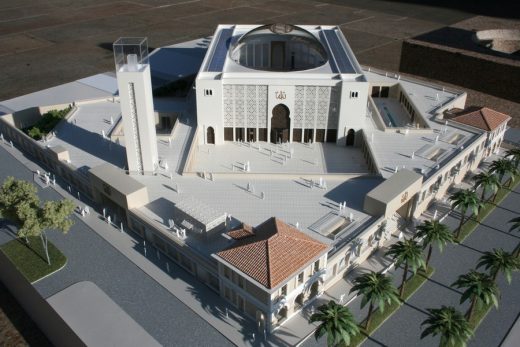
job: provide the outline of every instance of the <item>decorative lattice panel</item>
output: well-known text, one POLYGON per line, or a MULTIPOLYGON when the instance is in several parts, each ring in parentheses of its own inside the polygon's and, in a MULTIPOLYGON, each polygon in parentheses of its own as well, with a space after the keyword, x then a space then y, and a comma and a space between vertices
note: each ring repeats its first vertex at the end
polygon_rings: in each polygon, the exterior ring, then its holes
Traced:
POLYGON ((258 101, 257 105, 258 115, 258 127, 261 128, 266 128, 267 126, 267 86, 258 86, 257 89, 258 101))
POLYGON ((242 99, 236 99, 235 102, 235 127, 245 127, 245 115, 244 100, 242 99))
POLYGON ((267 127, 267 86, 243 85, 224 85, 223 102, 224 127, 267 127))
POLYGON ((234 113, 234 103, 232 99, 229 99, 225 98, 223 102, 224 104, 224 126, 227 127, 233 127, 234 113))
POLYGON ((327 121, 329 109, 330 93, 330 87, 318 87, 317 115, 316 124, 316 128, 323 129, 327 127, 327 121))
POLYGON ((293 120, 294 124, 293 127, 296 128, 302 128, 303 126, 304 108, 304 99, 305 87, 303 86, 296 86, 295 91, 295 104, 293 120))
POLYGON ((305 87, 305 111, 304 128, 314 128, 316 112, 316 87, 305 87))

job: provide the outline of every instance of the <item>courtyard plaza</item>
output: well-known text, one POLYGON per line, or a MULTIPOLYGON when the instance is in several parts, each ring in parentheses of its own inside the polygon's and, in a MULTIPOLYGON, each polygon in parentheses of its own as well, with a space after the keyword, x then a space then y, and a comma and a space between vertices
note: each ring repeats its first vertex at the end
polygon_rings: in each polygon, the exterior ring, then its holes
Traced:
POLYGON ((222 145, 203 145, 197 146, 192 163, 188 168, 189 172, 235 173, 282 174, 310 175, 347 174, 365 174, 369 172, 360 148, 338 146, 331 143, 287 143, 275 144, 264 142, 227 142, 222 145))

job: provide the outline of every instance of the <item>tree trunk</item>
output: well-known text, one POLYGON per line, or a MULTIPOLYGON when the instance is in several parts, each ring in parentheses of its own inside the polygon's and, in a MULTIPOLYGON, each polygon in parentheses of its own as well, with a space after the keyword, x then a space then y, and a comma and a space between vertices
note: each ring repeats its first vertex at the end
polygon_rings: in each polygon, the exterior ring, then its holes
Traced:
POLYGON ((373 303, 371 302, 369 306, 368 314, 367 316, 365 329, 366 329, 368 333, 368 331, 370 324, 371 317, 372 315, 373 307, 373 303))
POLYGON ((496 283, 496 281, 499 271, 494 271, 493 275, 492 276, 493 281, 496 283))
POLYGON ((42 245, 44 249, 48 265, 51 265, 50 259, 48 251, 48 245, 47 238, 44 232, 43 231, 40 233, 40 237, 42 241, 42 245))
POLYGON ((467 315, 467 320, 470 321, 472 317, 474 309, 476 303, 477 297, 478 296, 474 295, 471 301, 470 307, 469 307, 467 315))
POLYGON ((481 201, 484 201, 485 197, 485 195, 486 189, 484 188, 483 187, 481 197, 481 201))
POLYGON ((432 253, 432 244, 430 244, 429 247, 428 254, 427 254, 425 270, 425 272, 428 267, 432 253))
POLYGON ((465 213, 466 211, 464 210, 462 211, 461 212, 461 217, 460 221, 459 226, 456 233, 455 238, 458 239, 461 231, 462 226, 464 222, 465 213))
POLYGON ((500 188, 499 186, 493 196, 492 202, 495 203, 496 199, 497 196, 500 189, 500 188))
POLYGON ((402 283, 400 289, 400 293, 399 291, 400 298, 403 298, 404 288, 404 287, 406 280, 408 268, 408 262, 405 262, 404 272, 403 274, 402 283))

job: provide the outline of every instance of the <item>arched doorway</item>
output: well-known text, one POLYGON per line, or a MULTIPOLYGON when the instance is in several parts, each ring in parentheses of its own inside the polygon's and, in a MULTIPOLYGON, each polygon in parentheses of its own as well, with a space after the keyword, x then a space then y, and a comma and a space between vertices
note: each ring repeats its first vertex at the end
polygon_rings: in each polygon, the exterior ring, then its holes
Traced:
POLYGON ((296 297, 295 302, 295 304, 294 305, 296 310, 301 308, 303 306, 304 302, 304 295, 305 294, 301 293, 296 297))
POLYGON ((355 137, 355 131, 352 129, 350 129, 347 134, 346 141, 346 146, 352 146, 354 145, 355 137))
POLYGON ((319 285, 318 281, 316 281, 311 285, 310 292, 310 298, 313 298, 318 295, 319 285))
POLYGON ((285 142, 289 141, 290 122, 289 111, 288 107, 282 104, 279 104, 274 107, 272 111, 271 126, 271 142, 274 143, 281 142, 285 142))
POLYGON ((206 135, 207 144, 215 144, 215 137, 214 128, 212 127, 208 127, 207 130, 207 137, 206 135))

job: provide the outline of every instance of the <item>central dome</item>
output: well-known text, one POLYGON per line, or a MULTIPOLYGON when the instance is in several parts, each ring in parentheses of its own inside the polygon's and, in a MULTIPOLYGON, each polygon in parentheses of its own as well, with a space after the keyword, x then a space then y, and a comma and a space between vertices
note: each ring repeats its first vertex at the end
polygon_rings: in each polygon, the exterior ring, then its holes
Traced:
POLYGON ((323 65, 327 62, 328 57, 325 49, 319 40, 312 34, 308 31, 300 27, 287 24, 270 24, 258 27, 244 34, 234 45, 230 50, 230 58, 238 64, 248 68, 266 71, 274 71, 285 72, 306 70, 318 67, 323 65))

